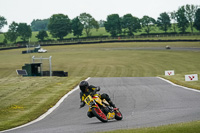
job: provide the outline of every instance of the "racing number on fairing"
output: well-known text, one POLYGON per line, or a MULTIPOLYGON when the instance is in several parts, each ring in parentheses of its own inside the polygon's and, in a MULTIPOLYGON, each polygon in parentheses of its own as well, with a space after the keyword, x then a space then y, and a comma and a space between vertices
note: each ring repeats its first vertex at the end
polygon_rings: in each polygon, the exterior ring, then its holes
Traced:
POLYGON ((91 96, 89 94, 88 98, 87 96, 85 100, 86 104, 88 104, 89 105, 92 100, 93 100, 91 96))
POLYGON ((88 96, 86 99, 87 104, 88 103, 90 102, 90 98, 88 96))

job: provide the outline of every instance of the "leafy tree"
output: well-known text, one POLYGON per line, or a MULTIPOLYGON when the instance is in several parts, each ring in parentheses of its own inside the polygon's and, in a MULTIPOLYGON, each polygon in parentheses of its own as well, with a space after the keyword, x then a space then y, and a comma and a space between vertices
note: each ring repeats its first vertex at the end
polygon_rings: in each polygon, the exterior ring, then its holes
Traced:
POLYGON ((36 35, 36 39, 37 38, 41 41, 43 41, 45 37, 46 39, 48 36, 47 32, 44 30, 43 30, 39 31, 40 32, 36 35))
POLYGON ((194 26, 200 33, 200 7, 196 12, 195 15, 194 26))
POLYGON ((121 34, 122 31, 121 20, 118 14, 112 14, 107 16, 107 20, 104 24, 106 31, 108 32, 113 36, 117 36, 117 34, 121 34))
POLYGON ((12 22, 12 24, 10 24, 9 28, 7 33, 4 34, 5 37, 7 41, 8 40, 11 42, 15 42, 15 44, 18 37, 18 31, 17 33, 18 28, 18 24, 16 22, 12 22))
POLYGON ((145 15, 146 16, 142 16, 144 17, 140 20, 142 24, 142 26, 145 30, 145 33, 146 31, 148 35, 152 29, 152 28, 156 22, 154 18, 150 17, 145 15))
POLYGON ((19 23, 17 30, 17 31, 19 35, 23 41, 27 41, 32 35, 32 31, 30 25, 28 25, 25 23, 19 23))
POLYGON ((192 5, 187 4, 185 7, 186 15, 186 17, 189 22, 190 27, 193 34, 193 23, 195 18, 195 14, 198 8, 198 6, 192 5))
POLYGON ((4 38, 3 43, 3 45, 7 44, 7 40, 8 39, 4 38))
POLYGON ((104 22, 104 20, 100 20, 99 22, 98 20, 99 27, 104 27, 105 20, 104 22))
POLYGON ((74 36, 77 36, 78 39, 80 35, 81 37, 82 33, 82 32, 84 28, 84 26, 80 21, 78 17, 77 17, 73 19, 72 22, 72 28, 74 36))
POLYGON ((48 26, 48 30, 49 30, 53 37, 62 39, 67 35, 70 33, 71 33, 71 24, 70 20, 67 15, 61 14, 55 14, 51 16, 49 22, 48 26))
POLYGON ((165 31, 165 34, 167 32, 168 28, 172 27, 171 26, 170 19, 169 15, 165 12, 163 13, 161 13, 159 18, 158 16, 157 22, 157 26, 160 27, 161 30, 165 31))
POLYGON ((42 19, 44 20, 36 19, 37 20, 34 19, 31 23, 31 27, 32 31, 38 31, 45 30, 49 29, 47 28, 49 21, 49 19, 42 19))
POLYGON ((176 17, 178 25, 179 29, 180 27, 181 32, 185 33, 185 32, 189 25, 189 21, 187 19, 185 13, 186 15, 185 11, 186 13, 184 6, 180 7, 176 13, 176 17))
POLYGON ((133 35, 133 32, 137 32, 138 29, 141 29, 140 20, 138 18, 134 17, 130 14, 127 14, 123 16, 122 19, 122 27, 126 30, 127 28, 128 32, 128 35, 131 35, 129 36, 133 35))
POLYGON ((99 27, 99 23, 94 19, 92 21, 93 28, 97 29, 95 30, 98 31, 99 27))
POLYGON ((176 11, 172 11, 174 12, 170 12, 170 16, 171 20, 173 20, 172 26, 174 31, 175 33, 176 31, 176 25, 177 21, 176 16, 176 11))
POLYGON ((80 21, 84 26, 85 31, 87 36, 90 36, 91 34, 91 29, 94 28, 98 29, 99 27, 98 23, 91 15, 86 13, 82 13, 81 15, 80 13, 79 19, 80 21))
POLYGON ((2 16, 0 16, 0 30, 5 26, 3 25, 7 25, 7 23, 6 19, 2 16))

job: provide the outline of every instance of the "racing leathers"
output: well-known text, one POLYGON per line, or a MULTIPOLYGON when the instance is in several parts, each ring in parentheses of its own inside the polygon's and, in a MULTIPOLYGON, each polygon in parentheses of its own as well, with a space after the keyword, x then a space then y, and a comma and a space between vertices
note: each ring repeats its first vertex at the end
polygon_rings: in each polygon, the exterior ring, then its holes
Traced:
MULTIPOLYGON (((85 91, 86 92, 82 92, 81 90, 80 95, 81 103, 80 104, 80 108, 84 106, 85 106, 85 104, 84 99, 90 94, 94 94, 92 95, 96 94, 97 91, 100 91, 100 87, 92 86, 94 85, 89 85, 85 91)), ((115 103, 114 105, 109 96, 110 95, 108 95, 105 93, 101 94, 97 94, 99 95, 99 98, 104 99, 107 101, 108 101, 108 102, 113 108, 117 108, 115 106, 115 103)), ((91 110, 89 109, 87 113, 88 117, 92 118, 94 116, 91 110)))

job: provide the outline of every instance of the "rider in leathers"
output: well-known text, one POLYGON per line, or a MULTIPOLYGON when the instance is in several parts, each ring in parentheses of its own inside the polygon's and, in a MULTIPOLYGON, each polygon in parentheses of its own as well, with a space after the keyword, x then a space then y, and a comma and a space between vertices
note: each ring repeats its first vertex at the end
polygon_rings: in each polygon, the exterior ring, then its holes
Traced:
MULTIPOLYGON (((100 87, 92 86, 94 85, 88 85, 90 84, 86 81, 81 81, 79 85, 81 91, 80 93, 80 97, 81 101, 80 108, 84 106, 85 104, 84 99, 90 94, 96 94, 97 91, 100 91, 100 87)), ((99 93, 99 97, 102 99, 105 99, 113 108, 117 108, 115 106, 109 97, 106 93, 104 93, 100 95, 99 93)), ((92 118, 94 116, 91 110, 89 109, 87 114, 89 118, 92 118)))

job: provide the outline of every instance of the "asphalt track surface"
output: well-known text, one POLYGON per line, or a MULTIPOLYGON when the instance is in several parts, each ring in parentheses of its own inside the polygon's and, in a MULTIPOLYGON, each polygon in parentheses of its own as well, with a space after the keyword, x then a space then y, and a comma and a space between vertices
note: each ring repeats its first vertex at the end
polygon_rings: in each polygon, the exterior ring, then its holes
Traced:
POLYGON ((67 97, 64 100, 53 112, 48 115, 43 119, 39 121, 17 129, 6 131, 6 133, 78 133, 91 132, 112 130, 132 128, 147 127, 163 125, 176 123, 185 122, 196 120, 200 120, 200 91, 194 91, 186 89, 182 87, 173 85, 159 78, 155 77, 126 77, 122 78, 90 78, 89 81, 90 84, 97 85, 101 87, 101 93, 105 93, 109 94, 114 103, 119 107, 122 113, 124 118, 120 121, 112 120, 106 123, 101 123, 98 119, 94 118, 88 118, 86 114, 89 107, 86 106, 80 109, 79 108, 80 101, 79 98, 79 90, 76 90, 67 97))

